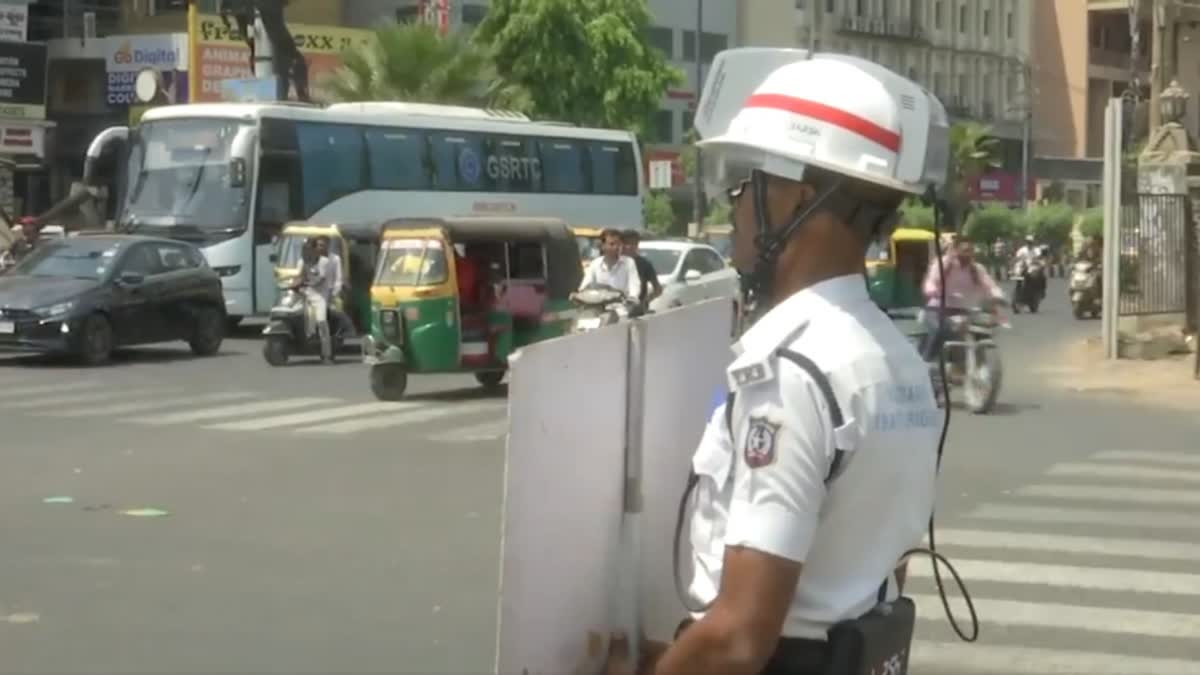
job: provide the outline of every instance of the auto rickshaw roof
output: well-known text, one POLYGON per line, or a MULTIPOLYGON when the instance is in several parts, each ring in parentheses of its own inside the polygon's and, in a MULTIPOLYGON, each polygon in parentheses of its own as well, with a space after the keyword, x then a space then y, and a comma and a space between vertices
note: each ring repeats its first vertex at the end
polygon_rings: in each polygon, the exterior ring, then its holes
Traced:
POLYGON ((391 220, 384 224, 385 236, 410 230, 437 228, 444 229, 453 241, 488 240, 544 241, 553 240, 574 241, 574 234, 561 219, 548 218, 478 217, 457 218, 406 218, 391 220))
POLYGON ((304 221, 297 221, 285 225, 283 232, 311 236, 323 234, 327 235, 335 231, 339 233, 343 238, 358 240, 379 240, 386 225, 380 222, 356 223, 315 223, 304 221))
POLYGON ((891 239, 901 241, 934 241, 935 237, 933 232, 926 230, 914 228, 898 228, 891 234, 891 239))

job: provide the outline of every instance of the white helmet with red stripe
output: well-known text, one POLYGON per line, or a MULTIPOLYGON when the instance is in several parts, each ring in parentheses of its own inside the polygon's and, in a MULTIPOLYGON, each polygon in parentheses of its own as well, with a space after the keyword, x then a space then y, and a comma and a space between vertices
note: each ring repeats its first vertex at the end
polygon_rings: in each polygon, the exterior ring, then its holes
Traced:
POLYGON ((937 99, 915 83, 871 61, 839 54, 809 54, 799 50, 744 48, 718 53, 698 108, 696 123, 705 157, 706 178, 719 189, 745 177, 749 169, 801 181, 808 166, 917 196, 944 184, 949 154, 949 136, 945 109, 937 99))

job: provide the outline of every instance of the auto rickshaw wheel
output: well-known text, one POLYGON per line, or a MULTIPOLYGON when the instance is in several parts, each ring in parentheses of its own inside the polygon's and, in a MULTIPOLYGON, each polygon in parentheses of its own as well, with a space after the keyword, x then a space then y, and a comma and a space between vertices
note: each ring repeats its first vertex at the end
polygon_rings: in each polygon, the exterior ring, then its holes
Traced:
POLYGON ((263 347, 263 354, 265 359, 271 366, 278 367, 285 366, 288 362, 290 354, 290 346, 289 341, 285 336, 271 335, 266 338, 263 347))
POLYGON ((398 401, 402 399, 407 387, 407 372, 404 366, 399 364, 380 364, 372 367, 370 373, 370 382, 372 391, 377 398, 382 401, 398 401))
POLYGON ((498 388, 506 375, 506 371, 483 371, 475 373, 475 377, 481 386, 489 390, 498 388))

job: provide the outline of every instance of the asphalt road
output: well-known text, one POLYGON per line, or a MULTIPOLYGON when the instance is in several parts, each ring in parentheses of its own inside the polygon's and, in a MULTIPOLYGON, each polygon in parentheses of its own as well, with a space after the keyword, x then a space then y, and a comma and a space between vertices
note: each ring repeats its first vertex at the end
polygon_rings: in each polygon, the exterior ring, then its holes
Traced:
MULTIPOLYGON (((461 377, 413 379, 414 398, 402 407, 376 405, 361 365, 267 367, 249 331, 213 359, 193 360, 182 347, 131 351, 111 367, 89 371, 22 357, 0 360, 0 428, 6 430, 0 486, 0 673, 488 673, 493 661, 505 401, 461 377), (139 517, 122 512, 148 508, 169 512, 165 517, 139 517)), ((1200 575, 1188 574, 1200 559, 1200 500, 1185 490, 1200 481, 1199 424, 1184 416, 1055 393, 1022 366, 1052 358, 1057 344, 1098 329, 1098 322, 1075 322, 1056 283, 1043 314, 1017 317, 1003 342, 1007 370, 1001 410, 983 418, 956 411, 941 484, 939 546, 958 563, 978 604, 984 625, 979 644, 957 646, 935 601, 926 563, 914 562, 912 587, 922 609, 911 673, 1200 673, 1200 624, 1187 613, 1200 593, 1200 575)))

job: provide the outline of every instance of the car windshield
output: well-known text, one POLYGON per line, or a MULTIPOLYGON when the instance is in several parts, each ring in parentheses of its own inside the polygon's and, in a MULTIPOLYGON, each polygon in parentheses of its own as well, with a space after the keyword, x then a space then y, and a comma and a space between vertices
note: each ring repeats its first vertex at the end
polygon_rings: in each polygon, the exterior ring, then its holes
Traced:
MULTIPOLYGON (((304 244, 310 235, 296 234, 284 234, 278 244, 278 260, 276 265, 281 268, 299 268, 301 261, 301 256, 304 244)), ((330 237, 331 252, 345 259, 342 250, 342 240, 337 237, 330 237)))
POLYGON ((444 283, 448 277, 447 262, 442 242, 434 240, 410 239, 394 239, 385 241, 376 276, 376 284, 383 286, 424 286, 444 283))
POLYGON ((202 231, 238 229, 247 227, 248 188, 231 186, 230 169, 233 140, 241 126, 238 121, 217 119, 170 119, 143 123, 132 136, 127 171, 128 188, 121 222, 136 229, 169 228, 183 226, 198 228, 202 231))
POLYGON ((73 278, 95 280, 102 279, 110 270, 120 249, 120 245, 110 241, 74 238, 67 240, 45 242, 40 244, 32 251, 12 270, 12 274, 36 277, 73 278))
POLYGON ((639 254, 650 262, 658 276, 672 275, 675 271, 681 254, 680 250, 647 248, 644 247, 640 249, 639 254))

